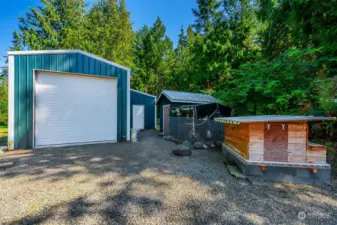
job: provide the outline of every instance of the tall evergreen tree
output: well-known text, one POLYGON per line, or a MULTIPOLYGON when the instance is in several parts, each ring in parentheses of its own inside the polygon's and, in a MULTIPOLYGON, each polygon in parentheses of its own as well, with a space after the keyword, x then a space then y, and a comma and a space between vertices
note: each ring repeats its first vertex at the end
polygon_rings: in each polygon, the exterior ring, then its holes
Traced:
MULTIPOLYGON (((14 33, 14 40, 16 40, 20 43, 21 48, 25 48, 37 50, 49 49, 72 48, 81 48, 81 41, 79 41, 83 35, 81 28, 83 27, 85 11, 85 4, 83 0, 41 0, 42 6, 35 8, 31 7, 29 12, 27 12, 25 17, 19 17, 20 38, 17 33, 14 33)), ((17 43, 15 48, 18 48, 19 44, 17 43)))
POLYGON ((20 34, 16 31, 13 32, 13 36, 12 45, 10 46, 10 50, 15 51, 23 50, 22 49, 22 40, 20 34))
POLYGON ((88 14, 88 20, 86 26, 86 32, 84 44, 84 50, 121 64, 132 68, 133 60, 133 45, 134 33, 132 29, 132 25, 130 19, 130 13, 126 10, 125 0, 99 0, 90 10, 88 14))
POLYGON ((193 73, 194 89, 196 91, 205 91, 212 92, 213 85, 217 83, 220 73, 225 73, 227 60, 223 58, 221 63, 218 53, 218 47, 222 48, 222 43, 226 42, 228 33, 223 28, 220 22, 222 14, 220 10, 221 2, 217 0, 198 0, 198 9, 191 9, 196 18, 195 23, 192 25, 195 29, 195 41, 192 50, 194 57, 193 73), (217 37, 217 41, 213 39, 217 37), (219 71, 221 67, 221 71, 219 71))
POLYGON ((80 49, 132 68, 133 60, 133 44, 134 34, 132 30, 132 25, 130 21, 130 13, 126 10, 125 0, 100 0, 87 12, 84 0, 41 0, 41 6, 37 8, 31 8, 25 17, 19 17, 20 27, 20 32, 14 32, 11 49, 15 50, 26 49, 42 50, 49 49, 80 49))
POLYGON ((193 14, 196 18, 194 25, 194 27, 199 34, 207 34, 214 26, 216 22, 221 16, 221 11, 219 11, 219 10, 221 6, 221 2, 218 0, 197 0, 198 5, 198 9, 192 9, 193 14))
POLYGON ((169 82, 172 89, 185 91, 192 90, 192 92, 194 88, 193 81, 193 68, 194 66, 192 49, 194 44, 194 40, 195 40, 193 31, 191 26, 189 26, 186 31, 182 27, 179 35, 178 45, 175 51, 176 55, 175 64, 169 82))
MULTIPOLYGON (((231 43, 243 50, 243 52, 236 50, 239 54, 232 64, 232 77, 221 86, 218 96, 225 102, 237 109, 240 114, 300 114, 307 113, 333 115, 334 102, 335 96, 334 92, 336 85, 336 42, 330 35, 334 35, 335 30, 331 21, 337 16, 335 1, 327 1, 323 3, 315 1, 265 0, 259 0, 259 8, 252 5, 252 14, 261 19, 258 23, 257 32, 251 32, 257 34, 264 34, 251 39, 256 48, 241 48, 239 43, 245 43, 244 38, 251 30, 242 25, 248 21, 253 21, 251 17, 249 20, 234 22, 235 26, 231 25, 233 36, 231 43), (258 54, 254 57, 247 57, 260 47, 258 43, 262 43, 263 49, 263 54, 258 54), (259 9, 257 13, 254 13, 255 9, 259 9), (240 29, 235 28, 239 24, 240 29)), ((233 16, 233 9, 228 14, 233 16)), ((240 4, 234 7, 239 10, 240 4)), ((240 17, 235 15, 234 19, 240 17)))
POLYGON ((151 28, 145 26, 137 32, 135 43, 135 65, 133 87, 139 90, 158 95, 164 88, 168 88, 169 80, 174 63, 174 58, 175 56, 172 42, 166 34, 166 29, 159 16, 151 28))
POLYGON ((213 0, 203 0, 198 2, 198 9, 192 10, 197 18, 194 25, 197 33, 193 51, 195 57, 194 76, 195 85, 200 90, 211 93, 218 91, 224 88, 227 79, 231 78, 231 69, 238 68, 240 64, 252 59, 260 50, 260 42, 257 28, 258 24, 253 5, 254 1, 238 0, 225 0, 221 2, 213 0))

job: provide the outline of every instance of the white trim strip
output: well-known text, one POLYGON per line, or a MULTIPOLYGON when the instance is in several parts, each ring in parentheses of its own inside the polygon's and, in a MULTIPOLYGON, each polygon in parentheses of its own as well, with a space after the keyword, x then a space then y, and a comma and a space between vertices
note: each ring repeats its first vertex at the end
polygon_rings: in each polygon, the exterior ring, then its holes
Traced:
POLYGON ((15 56, 12 55, 8 56, 8 141, 12 142, 12 146, 8 146, 13 149, 14 147, 14 109, 15 107, 14 102, 15 100, 14 95, 15 95, 14 91, 15 85, 14 86, 15 80, 14 82, 15 77, 14 70, 14 57, 15 56))
POLYGON ((39 72, 39 70, 33 69, 33 92, 32 96, 33 102, 33 117, 32 122, 33 120, 33 124, 32 131, 33 129, 32 143, 32 147, 35 148, 35 137, 36 137, 35 133, 36 129, 35 125, 36 117, 36 97, 35 99, 36 93, 36 81, 37 75, 39 72))
POLYGON ((130 89, 130 90, 135 92, 138 93, 151 97, 156 98, 156 96, 143 92, 133 89, 130 89))
POLYGON ((131 94, 130 91, 130 70, 128 70, 127 73, 127 130, 126 128, 127 136, 127 141, 130 141, 130 139, 131 125, 130 118, 131 120, 130 115, 131 117, 130 112, 131 109, 130 104, 131 104, 130 99, 131 94))
POLYGON ((95 78, 106 79, 113 79, 117 80, 117 77, 106 76, 100 75, 80 73, 69 72, 57 71, 53 70, 37 69, 33 69, 33 72, 45 72, 58 74, 62 75, 71 76, 82 76, 80 77, 86 76, 84 77, 95 79, 95 78))
POLYGON ((9 51, 7 52, 8 56, 15 55, 28 55, 47 54, 65 54, 78 53, 95 59, 120 68, 125 70, 130 71, 130 68, 125 67, 116 63, 110 61, 87 52, 80 50, 28 50, 26 51, 9 51))

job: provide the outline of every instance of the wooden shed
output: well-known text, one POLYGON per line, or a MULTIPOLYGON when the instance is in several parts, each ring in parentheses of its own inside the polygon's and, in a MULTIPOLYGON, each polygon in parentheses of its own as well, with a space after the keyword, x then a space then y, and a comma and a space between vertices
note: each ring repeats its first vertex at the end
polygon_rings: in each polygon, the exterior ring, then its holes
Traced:
MULTIPOLYGON (((326 162, 326 152, 327 148, 325 146, 309 142, 308 139, 308 121, 336 120, 335 117, 294 116, 293 116, 245 116, 241 117, 234 117, 216 118, 215 120, 224 124, 225 134, 223 148, 224 155, 230 154, 244 165, 252 165, 259 166, 260 170, 266 170, 271 166, 278 166, 296 168, 310 168, 311 171, 317 171, 317 168, 328 168, 330 171, 330 166, 326 162)), ((248 169, 241 166, 244 172, 248 169)), ((280 181, 284 180, 279 175, 280 181)), ((291 183, 295 180, 291 178, 291 183)), ((294 176, 293 172, 289 175, 294 176)), ((250 173, 248 170, 246 173, 250 173)))

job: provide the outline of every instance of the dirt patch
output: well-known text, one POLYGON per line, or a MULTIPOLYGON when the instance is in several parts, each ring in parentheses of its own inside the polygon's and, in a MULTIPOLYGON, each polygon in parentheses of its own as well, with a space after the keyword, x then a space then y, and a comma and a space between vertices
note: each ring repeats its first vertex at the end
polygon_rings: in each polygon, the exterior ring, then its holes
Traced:
POLYGON ((171 151, 175 144, 161 139, 156 131, 147 131, 140 134, 140 143, 106 144, 33 150, 23 150, 6 153, 0 156, 0 164, 7 165, 0 168, 0 205, 5 206, 0 209, 0 223, 7 224, 160 224, 299 224, 337 224, 337 186, 336 182, 329 186, 271 184, 267 186, 255 186, 233 179, 222 162, 221 154, 210 150, 194 151, 190 158, 173 156, 171 151), (298 212, 304 212, 306 216, 303 220, 298 218, 298 212))

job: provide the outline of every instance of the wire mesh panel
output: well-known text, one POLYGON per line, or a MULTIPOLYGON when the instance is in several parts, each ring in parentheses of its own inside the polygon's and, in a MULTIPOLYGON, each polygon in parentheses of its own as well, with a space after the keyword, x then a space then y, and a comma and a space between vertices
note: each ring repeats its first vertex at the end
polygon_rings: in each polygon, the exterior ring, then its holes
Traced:
POLYGON ((181 140, 198 141, 210 141, 214 142, 219 141, 224 141, 224 125, 213 120, 209 119, 204 120, 191 118, 175 117, 169 117, 169 135, 173 136, 181 140))
POLYGON ((219 141, 223 142, 224 140, 225 131, 223 123, 219 123, 213 120, 215 117, 224 116, 230 116, 231 112, 231 108, 215 104, 209 104, 205 105, 199 105, 183 106, 175 108, 170 108, 169 127, 169 135, 177 138, 181 140, 198 141, 215 142, 219 141))

